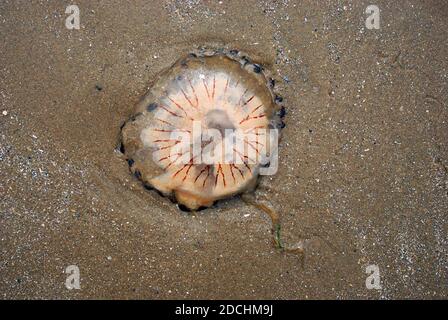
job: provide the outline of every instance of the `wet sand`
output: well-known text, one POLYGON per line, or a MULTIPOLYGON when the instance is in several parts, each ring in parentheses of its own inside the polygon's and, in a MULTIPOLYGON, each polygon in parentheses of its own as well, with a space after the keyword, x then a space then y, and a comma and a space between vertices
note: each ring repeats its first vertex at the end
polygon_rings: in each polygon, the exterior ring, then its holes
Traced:
POLYGON ((365 29, 367 1, 100 1, 79 0, 81 30, 65 29, 65 4, 58 1, 1 1, 0 11, 0 298, 40 299, 123 298, 129 299, 264 298, 282 299, 329 298, 349 299, 446 298, 448 291, 448 108, 448 6, 445 1, 376 1, 381 11, 381 30, 365 29), (219 202, 216 207, 192 215, 180 211, 169 200, 146 190, 130 173, 123 155, 117 151, 121 126, 158 72, 173 64, 181 54, 201 45, 235 47, 255 56, 278 77, 277 86, 288 112, 280 149, 278 174, 262 178, 256 195, 266 196, 281 217, 283 241, 288 244, 306 243, 304 257, 279 251, 272 244, 270 216, 238 198, 219 202), (65 267, 77 264, 81 277, 81 290, 67 290, 65 267), (366 289, 366 266, 374 264, 380 268, 381 290, 366 289))

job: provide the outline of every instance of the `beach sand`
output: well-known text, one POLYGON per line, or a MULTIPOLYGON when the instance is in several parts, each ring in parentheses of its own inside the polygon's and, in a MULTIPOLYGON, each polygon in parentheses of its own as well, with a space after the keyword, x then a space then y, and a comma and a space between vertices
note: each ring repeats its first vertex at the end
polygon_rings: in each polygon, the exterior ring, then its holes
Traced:
POLYGON ((448 293, 448 36, 447 1, 375 1, 380 10, 380 30, 365 28, 367 1, 97 1, 79 0, 81 30, 68 30, 65 25, 67 1, 0 1, 0 297, 6 299, 81 299, 85 298, 168 299, 349 299, 446 298, 448 293), (277 78, 277 89, 283 97, 287 113, 280 148, 278 174, 262 177, 257 195, 266 196, 281 218, 283 240, 287 245, 305 244, 304 256, 281 251, 273 247, 270 216, 237 198, 219 202, 216 207, 193 214, 182 212, 169 200, 147 190, 131 174, 123 156, 118 150, 121 126, 133 112, 134 106, 160 71, 170 66, 182 55, 198 45, 242 49, 263 63, 277 78), (72 265, 79 266, 81 289, 66 289, 66 267, 72 265), (366 289, 367 266, 378 266, 381 289, 366 289))

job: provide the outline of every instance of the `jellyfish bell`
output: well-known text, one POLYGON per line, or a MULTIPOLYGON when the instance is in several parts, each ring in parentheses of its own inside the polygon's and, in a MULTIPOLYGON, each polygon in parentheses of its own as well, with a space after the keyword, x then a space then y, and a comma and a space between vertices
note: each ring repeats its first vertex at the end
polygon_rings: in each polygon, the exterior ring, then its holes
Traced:
POLYGON ((235 50, 227 52, 221 51, 199 51, 182 58, 171 67, 160 74, 135 108, 135 113, 122 129, 122 145, 131 170, 144 184, 174 199, 180 204, 191 210, 210 206, 217 200, 253 190, 260 172, 260 167, 265 166, 276 142, 270 133, 282 127, 282 122, 278 112, 282 110, 270 85, 274 82, 266 75, 267 71, 258 64, 251 63, 250 59, 235 50))

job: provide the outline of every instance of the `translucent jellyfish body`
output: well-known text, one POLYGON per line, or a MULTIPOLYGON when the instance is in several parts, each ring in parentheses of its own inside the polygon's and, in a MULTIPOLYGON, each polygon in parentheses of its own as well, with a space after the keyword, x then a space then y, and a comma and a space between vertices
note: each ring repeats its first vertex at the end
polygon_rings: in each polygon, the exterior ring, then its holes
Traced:
POLYGON ((278 100, 272 91, 273 82, 260 65, 252 63, 247 57, 235 51, 225 52, 195 52, 179 60, 170 68, 159 75, 147 93, 136 106, 135 113, 122 129, 122 145, 131 170, 144 184, 147 188, 152 188, 178 202, 184 208, 195 210, 199 208, 211 206, 215 201, 254 189, 258 177, 264 168, 272 168, 272 159, 277 147, 278 137, 278 130, 284 126, 281 119, 284 115, 284 109, 277 104, 278 100))

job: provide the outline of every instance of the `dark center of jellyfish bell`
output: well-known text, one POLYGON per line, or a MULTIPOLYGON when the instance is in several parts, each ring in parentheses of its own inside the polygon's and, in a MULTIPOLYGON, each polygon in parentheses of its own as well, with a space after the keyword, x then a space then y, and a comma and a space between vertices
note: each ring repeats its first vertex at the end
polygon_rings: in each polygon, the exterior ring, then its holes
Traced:
POLYGON ((205 117, 205 121, 207 128, 212 129, 216 129, 220 131, 222 137, 226 136, 225 135, 225 130, 228 129, 234 130, 235 128, 234 124, 233 123, 230 119, 227 112, 225 110, 221 110, 217 109, 218 110, 212 110, 207 113, 205 117))

